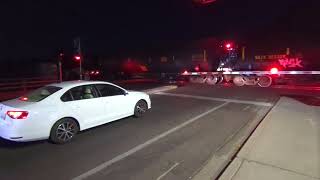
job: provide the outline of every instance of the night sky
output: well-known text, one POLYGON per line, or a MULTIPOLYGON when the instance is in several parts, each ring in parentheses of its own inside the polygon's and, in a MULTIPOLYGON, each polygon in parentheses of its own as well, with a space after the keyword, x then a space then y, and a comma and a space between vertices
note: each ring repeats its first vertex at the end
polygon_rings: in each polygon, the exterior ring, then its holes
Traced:
POLYGON ((286 47, 293 46, 320 46, 320 8, 318 0, 219 0, 208 6, 197 6, 189 0, 148 0, 125 1, 115 0, 95 1, 91 0, 37 1, 31 0, 9 1, 1 1, 0 10, 1 23, 0 36, 1 59, 16 58, 45 57, 53 57, 60 47, 67 51, 72 51, 72 42, 75 37, 81 37, 85 54, 96 55, 109 55, 142 51, 155 51, 181 45, 189 41, 211 37, 222 39, 233 39, 246 44, 254 44, 258 46, 272 46, 276 44, 286 47))

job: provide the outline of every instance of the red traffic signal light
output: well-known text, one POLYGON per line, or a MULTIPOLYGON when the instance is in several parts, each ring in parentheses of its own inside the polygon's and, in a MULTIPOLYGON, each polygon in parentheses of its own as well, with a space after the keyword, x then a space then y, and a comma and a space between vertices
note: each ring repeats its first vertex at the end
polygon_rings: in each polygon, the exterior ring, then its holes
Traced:
POLYGON ((270 73, 273 74, 278 74, 278 70, 279 72, 278 68, 274 67, 272 69, 271 67, 270 73))
POLYGON ((76 61, 80 61, 81 59, 82 58, 78 55, 75 55, 74 58, 76 61))
POLYGON ((226 42, 224 46, 226 50, 233 50, 233 44, 229 42, 227 44, 226 42))

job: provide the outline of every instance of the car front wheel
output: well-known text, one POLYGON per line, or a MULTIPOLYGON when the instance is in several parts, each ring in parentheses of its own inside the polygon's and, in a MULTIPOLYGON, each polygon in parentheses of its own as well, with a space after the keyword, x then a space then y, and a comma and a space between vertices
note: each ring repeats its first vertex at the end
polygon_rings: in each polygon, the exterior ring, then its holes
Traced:
POLYGON ((50 140, 54 143, 58 144, 62 144, 66 143, 70 141, 75 137, 79 130, 79 127, 75 120, 69 118, 65 118, 56 122, 53 126, 51 130, 50 136, 50 140))
POLYGON ((137 117, 142 117, 147 110, 148 109, 147 104, 145 101, 141 100, 137 102, 135 106, 134 112, 134 116, 137 117))

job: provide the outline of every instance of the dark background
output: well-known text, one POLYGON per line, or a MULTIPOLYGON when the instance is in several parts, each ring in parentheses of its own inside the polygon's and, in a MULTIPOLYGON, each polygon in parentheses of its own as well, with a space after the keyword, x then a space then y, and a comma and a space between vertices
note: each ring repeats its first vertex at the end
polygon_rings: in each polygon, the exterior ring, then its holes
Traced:
POLYGON ((85 1, 81 0, 55 1, 44 1, 26 0, 24 1, 2 1, 0 8, 1 21, 0 38, 1 59, 12 58, 51 57, 60 47, 72 52, 72 42, 75 37, 81 37, 85 53, 95 55, 114 55, 126 53, 150 53, 169 50, 173 47, 181 47, 187 42, 208 37, 213 37, 221 39, 233 39, 239 42, 263 48, 268 47, 311 47, 318 46, 320 41, 319 4, 316 0, 268 0, 260 1, 254 0, 219 0, 207 6, 198 6, 190 0, 161 0, 119 1, 85 1))
POLYGON ((157 62, 163 56, 167 56, 169 60, 175 56, 177 62, 174 66, 185 67, 184 61, 189 61, 193 53, 202 53, 202 49, 207 49, 209 57, 217 61, 217 56, 221 43, 226 40, 233 42, 240 46, 246 46, 248 55, 272 53, 284 53, 286 47, 290 47, 293 52, 302 53, 307 60, 319 65, 320 33, 320 3, 314 0, 219 0, 207 5, 196 4, 190 0, 175 0, 95 1, 73 0, 63 1, 59 0, 51 1, 26 0, 14 1, 7 0, 0 3, 0 55, 1 77, 11 77, 42 76, 47 66, 57 63, 58 54, 61 49, 64 51, 65 57, 63 64, 64 69, 76 69, 79 65, 72 59, 74 54, 73 39, 80 36, 85 69, 92 69, 103 68, 111 73, 119 71, 122 62, 127 62, 128 58, 149 63, 148 66, 159 71, 167 70, 174 65, 167 63, 165 67, 157 62))

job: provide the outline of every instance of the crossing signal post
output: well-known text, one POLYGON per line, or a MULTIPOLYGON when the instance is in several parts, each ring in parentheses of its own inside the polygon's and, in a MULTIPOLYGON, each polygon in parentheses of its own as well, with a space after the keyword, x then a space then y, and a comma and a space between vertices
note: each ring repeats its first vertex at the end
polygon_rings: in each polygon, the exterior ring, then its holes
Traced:
POLYGON ((75 61, 78 62, 79 62, 79 66, 80 80, 82 80, 82 60, 81 55, 75 55, 74 58, 75 61))
POLYGON ((75 38, 74 41, 74 50, 76 54, 74 57, 74 58, 78 63, 79 61, 79 68, 80 80, 82 80, 83 79, 82 74, 82 64, 83 60, 81 51, 81 47, 80 38, 78 37, 79 38, 75 38))

